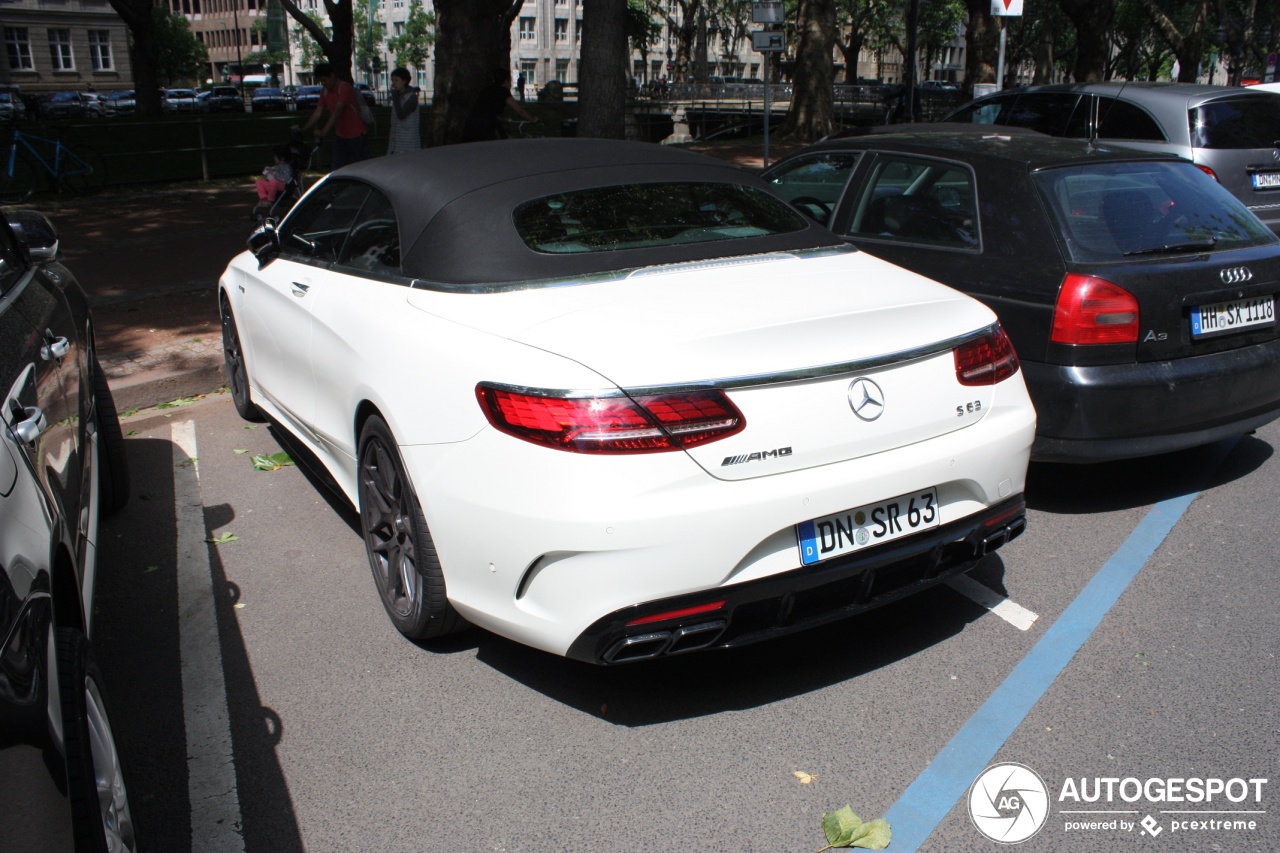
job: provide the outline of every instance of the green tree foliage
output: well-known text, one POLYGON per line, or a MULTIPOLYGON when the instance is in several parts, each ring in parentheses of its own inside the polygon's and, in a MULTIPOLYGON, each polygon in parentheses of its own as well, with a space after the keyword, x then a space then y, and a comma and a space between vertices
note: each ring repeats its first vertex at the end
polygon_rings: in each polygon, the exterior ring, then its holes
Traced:
POLYGON ((403 32, 387 41, 388 49, 393 53, 395 65, 409 68, 422 69, 426 67, 431 47, 436 41, 436 17, 434 11, 425 10, 420 0, 411 0, 408 15, 403 32))
MULTIPOLYGON (((242 59, 244 66, 259 65, 275 68, 281 67, 288 63, 289 57, 287 50, 273 50, 266 48, 244 54, 242 59)), ((253 20, 250 30, 259 34, 258 44, 267 44, 268 21, 265 16, 259 16, 253 20)))
POLYGON ((324 55, 323 50, 312 35, 316 28, 323 32, 323 22, 319 15, 312 11, 308 15, 313 24, 313 28, 306 28, 299 24, 295 24, 290 34, 291 42, 295 49, 299 64, 303 69, 311 69, 324 55))
POLYGON ((206 46, 195 37, 186 18, 170 14, 166 6, 154 6, 152 12, 157 56, 156 69, 161 80, 168 84, 199 81, 208 65, 208 51, 206 46))
POLYGON ((352 17, 354 36, 355 62, 356 69, 373 70, 380 66, 382 53, 382 46, 385 40, 385 34, 382 22, 376 19, 370 19, 369 6, 364 2, 358 2, 353 5, 352 17))

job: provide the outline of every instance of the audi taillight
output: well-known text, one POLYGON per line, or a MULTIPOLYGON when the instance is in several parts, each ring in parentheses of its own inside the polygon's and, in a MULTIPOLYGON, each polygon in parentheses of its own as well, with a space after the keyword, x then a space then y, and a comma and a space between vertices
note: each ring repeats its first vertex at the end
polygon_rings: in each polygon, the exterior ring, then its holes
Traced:
POLYGON ((962 385, 971 386, 993 385, 1014 375, 1019 369, 1019 362, 1010 339, 1001 327, 997 325, 981 337, 960 345, 953 352, 957 378, 962 385))
POLYGON ((745 418, 721 390, 705 390, 631 397, 622 394, 603 396, 568 396, 502 388, 482 383, 476 387, 477 398, 489 422, 497 429, 520 439, 566 451, 592 453, 637 453, 679 450, 734 435, 745 427, 745 418))
POLYGON ((1139 331, 1139 307, 1137 299, 1126 290, 1108 281, 1095 277, 1069 273, 1063 281, 1055 308, 1051 339, 1054 343, 1078 345, 1137 343, 1139 331))

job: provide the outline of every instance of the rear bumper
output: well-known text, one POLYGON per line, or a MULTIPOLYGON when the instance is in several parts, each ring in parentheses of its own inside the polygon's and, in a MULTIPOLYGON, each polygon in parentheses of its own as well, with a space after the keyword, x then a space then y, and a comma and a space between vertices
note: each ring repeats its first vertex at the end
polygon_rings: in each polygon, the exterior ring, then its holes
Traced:
POLYGON ((1164 362, 1078 367, 1022 362, 1026 382, 1038 414, 1037 434, 1032 453, 1033 460, 1057 462, 1096 462, 1153 455, 1197 446, 1254 429, 1280 417, 1280 340, 1234 350, 1164 362))
POLYGON ((972 568, 978 560, 1020 535, 1026 527, 1025 504, 1020 494, 986 510, 938 528, 927 535, 919 535, 823 563, 740 584, 650 602, 617 610, 591 624, 571 645, 565 656, 595 664, 610 665, 711 648, 725 648, 745 645, 829 623, 903 598, 972 568), (693 609, 692 614, 653 621, 653 615, 693 609), (710 611, 703 608, 716 601, 724 604, 710 611))

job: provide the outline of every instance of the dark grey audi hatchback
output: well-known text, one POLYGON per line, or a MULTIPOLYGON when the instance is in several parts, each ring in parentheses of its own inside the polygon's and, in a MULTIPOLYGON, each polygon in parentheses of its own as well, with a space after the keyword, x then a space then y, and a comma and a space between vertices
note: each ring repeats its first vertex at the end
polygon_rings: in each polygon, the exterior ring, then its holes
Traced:
POLYGON ((1039 418, 1033 458, 1044 461, 1089 462, 1152 455, 1203 444, 1252 430, 1280 416, 1280 343, 1276 321, 1276 294, 1280 287, 1280 240, 1243 203, 1192 163, 1173 156, 990 126, 917 125, 903 131, 829 140, 794 153, 763 173, 780 195, 860 249, 973 295, 997 312, 1018 353, 1039 418))

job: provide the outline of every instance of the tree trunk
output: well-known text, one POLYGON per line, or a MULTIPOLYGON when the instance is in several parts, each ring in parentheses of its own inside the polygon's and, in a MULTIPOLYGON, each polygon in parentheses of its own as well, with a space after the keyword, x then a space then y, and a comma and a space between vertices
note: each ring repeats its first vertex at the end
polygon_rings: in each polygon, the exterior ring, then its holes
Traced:
POLYGON ((990 14, 990 0, 966 0, 968 15, 966 34, 965 65, 964 87, 971 93, 973 84, 994 82, 997 68, 999 33, 994 20, 990 14))
POLYGON ((159 54, 151 0, 111 0, 111 6, 125 23, 132 39, 132 53, 136 108, 138 114, 144 116, 155 116, 161 114, 161 104, 159 72, 159 54))
POLYGON ((494 73, 508 69, 510 62, 510 39, 509 28, 513 13, 511 0, 435 0, 434 7, 437 15, 435 53, 435 84, 430 145, 448 144, 459 141, 462 137, 468 115, 481 90, 491 82, 494 73))
POLYGON ((329 17, 332 30, 331 40, 325 48, 325 55, 332 67, 337 78, 349 82, 353 81, 352 70, 352 63, 354 40, 353 0, 324 0, 324 6, 329 17))
POLYGON ((1060 8, 1073 24, 1076 31, 1076 61, 1072 79, 1076 82, 1098 82, 1104 79, 1108 61, 1109 41, 1107 36, 1115 15, 1118 0, 1059 0, 1060 8))
POLYGON ((628 90, 628 69, 629 48, 626 33, 626 0, 592 0, 584 5, 582 53, 579 70, 579 136, 618 139, 625 138, 625 113, 628 90))
POLYGON ((831 59, 835 42, 836 24, 836 0, 800 0, 797 23, 799 38, 797 46, 791 105, 783 131, 799 143, 813 142, 831 133, 834 126, 832 92, 834 71, 831 59))

